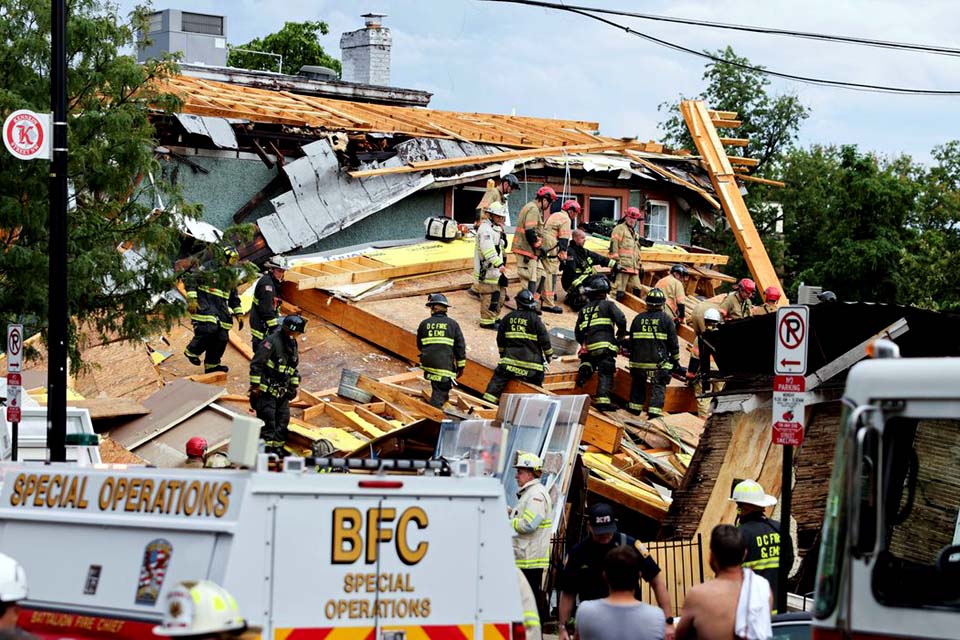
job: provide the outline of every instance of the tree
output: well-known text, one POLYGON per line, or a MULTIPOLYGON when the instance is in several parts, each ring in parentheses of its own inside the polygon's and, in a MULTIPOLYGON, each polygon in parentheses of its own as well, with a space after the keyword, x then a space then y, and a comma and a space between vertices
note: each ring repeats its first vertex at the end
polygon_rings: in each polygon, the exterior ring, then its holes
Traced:
POLYGON ((304 22, 286 22, 281 30, 230 49, 227 60, 228 66, 249 69, 273 71, 279 71, 279 60, 273 57, 237 50, 237 48, 282 55, 283 68, 290 73, 297 73, 304 65, 325 66, 340 72, 341 64, 339 60, 327 54, 319 42, 319 35, 327 35, 330 29, 325 21, 306 21, 304 22))
MULTIPOLYGON (((162 175, 154 150, 157 144, 150 119, 152 111, 171 111, 179 105, 176 97, 161 91, 157 81, 176 71, 168 59, 141 64, 121 51, 133 49, 137 31, 146 25, 146 10, 138 8, 127 21, 120 20, 115 6, 100 0, 72 0, 67 24, 69 180, 73 197, 68 218, 68 307, 71 319, 69 353, 75 366, 82 365, 77 324, 103 339, 135 340, 166 327, 184 311, 182 305, 155 305, 155 300, 176 285, 177 275, 171 267, 181 242, 173 210, 187 216, 193 213, 169 184, 153 179, 162 175), (158 193, 168 208, 154 208, 152 202, 158 193)), ((45 332, 47 316, 48 226, 48 163, 43 160, 23 162, 6 153, 0 154, 0 323, 23 321, 28 330, 45 332)), ((21 107, 48 112, 50 101, 50 3, 46 0, 6 0, 0 27, 0 110, 3 115, 21 107)))
MULTIPOLYGON (((708 86, 693 99, 704 100, 710 109, 736 112, 742 124, 732 135, 750 140, 741 155, 760 160, 752 175, 776 179, 780 171, 780 162, 796 138, 802 123, 810 114, 795 95, 769 95, 770 81, 764 74, 748 67, 753 66, 747 58, 737 56, 731 47, 710 54, 728 62, 710 62, 702 76, 708 86)), ((750 184, 745 201, 773 264, 781 270, 784 260, 784 249, 781 236, 774 231, 780 216, 779 208, 770 204, 777 200, 776 191, 766 185, 750 184)), ((726 272, 739 276, 748 274, 747 267, 734 237, 722 218, 713 231, 697 225, 693 231, 693 242, 731 257, 726 272)), ((658 126, 664 133, 663 142, 670 147, 697 150, 683 119, 678 102, 663 102, 657 109, 666 113, 668 118, 658 126)), ((735 155, 734 148, 727 148, 728 154, 735 155)))
POLYGON ((956 286, 955 273, 960 260, 960 141, 955 140, 935 148, 932 154, 937 163, 928 170, 917 171, 916 181, 921 185, 916 207, 908 218, 909 227, 915 232, 905 246, 900 263, 903 280, 901 302, 937 310, 960 311, 960 288, 956 286))
POLYGON ((784 274, 789 294, 794 294, 800 281, 832 290, 842 299, 892 303, 900 301, 905 292, 901 261, 904 246, 916 240, 918 230, 908 225, 920 191, 920 184, 916 179, 917 168, 906 155, 886 160, 861 152, 854 146, 814 146, 809 149, 794 149, 784 158, 782 179, 787 183, 778 198, 783 210, 786 259, 784 274))

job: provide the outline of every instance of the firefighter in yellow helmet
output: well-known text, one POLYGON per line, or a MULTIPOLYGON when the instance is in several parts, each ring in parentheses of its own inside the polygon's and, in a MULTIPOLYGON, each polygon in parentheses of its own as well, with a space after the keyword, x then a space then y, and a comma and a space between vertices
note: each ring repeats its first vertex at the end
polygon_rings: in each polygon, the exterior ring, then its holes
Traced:
POLYGON ((519 500, 509 513, 511 526, 516 534, 513 543, 516 566, 523 572, 534 594, 540 619, 545 619, 547 611, 542 585, 544 574, 549 565, 550 549, 550 536, 552 525, 552 503, 546 487, 541 483, 542 463, 539 457, 535 453, 518 451, 515 466, 519 500))
POLYGON ((791 563, 793 558, 782 558, 782 551, 790 552, 790 544, 781 544, 781 524, 768 518, 765 513, 766 509, 774 506, 778 502, 775 497, 765 493, 763 487, 755 481, 747 479, 740 482, 735 486, 730 501, 737 503, 737 525, 747 550, 742 566, 749 569, 769 582, 772 593, 777 595, 780 561, 791 563))
POLYGON ((218 639, 259 636, 260 629, 248 626, 245 619, 241 615, 236 601, 230 593, 220 586, 210 581, 202 580, 197 582, 187 581, 178 583, 167 593, 162 624, 153 628, 154 635, 168 637, 177 637, 214 640, 218 639))

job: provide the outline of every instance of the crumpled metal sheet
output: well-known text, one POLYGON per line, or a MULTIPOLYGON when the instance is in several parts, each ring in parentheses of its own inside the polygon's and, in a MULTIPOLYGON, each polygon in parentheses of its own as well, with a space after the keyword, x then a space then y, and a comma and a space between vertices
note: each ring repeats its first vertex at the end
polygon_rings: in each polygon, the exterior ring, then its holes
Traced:
MULTIPOLYGON (((305 156, 284 166, 293 189, 271 200, 276 211, 258 220, 258 225, 270 249, 277 254, 309 246, 372 214, 385 208, 433 183, 433 176, 410 173, 351 179, 345 170, 341 170, 338 159, 328 140, 321 139, 303 147, 305 156)), ((396 166, 402 164, 398 157, 393 157, 381 166, 396 166)))
POLYGON ((236 137, 229 120, 225 118, 193 115, 189 114, 179 113, 174 115, 188 132, 209 138, 216 147, 223 149, 239 149, 236 137))

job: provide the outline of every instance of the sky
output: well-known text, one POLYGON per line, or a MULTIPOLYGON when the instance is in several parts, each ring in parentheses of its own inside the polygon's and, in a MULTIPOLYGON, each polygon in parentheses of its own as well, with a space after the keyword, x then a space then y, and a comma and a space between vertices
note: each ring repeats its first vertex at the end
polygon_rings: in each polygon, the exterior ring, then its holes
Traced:
MULTIPOLYGON (((706 60, 655 44, 581 16, 548 9, 475 0, 193 0, 185 2, 154 0, 154 9, 176 8, 227 16, 227 41, 236 46, 280 29, 285 21, 324 20, 331 32, 320 40, 327 52, 339 58, 339 34, 363 27, 361 13, 384 13, 393 37, 391 85, 432 91, 431 108, 598 121, 603 135, 659 139, 658 123, 666 119, 658 105, 701 92, 706 60)), ((957 48, 956 28, 960 21, 960 3, 953 0, 738 0, 730 3, 713 0, 576 0, 577 4, 688 18, 957 48)), ((844 81, 927 89, 960 91, 960 56, 933 55, 614 17, 638 31, 697 50, 716 50, 731 45, 738 54, 772 70, 844 81)), ((773 79, 769 91, 796 95, 812 112, 800 131, 799 144, 857 144, 861 149, 890 157, 905 153, 922 162, 930 162, 932 147, 960 137, 960 96, 937 97, 853 91, 773 79)), ((120 0, 121 9, 129 10, 136 0, 120 0)))

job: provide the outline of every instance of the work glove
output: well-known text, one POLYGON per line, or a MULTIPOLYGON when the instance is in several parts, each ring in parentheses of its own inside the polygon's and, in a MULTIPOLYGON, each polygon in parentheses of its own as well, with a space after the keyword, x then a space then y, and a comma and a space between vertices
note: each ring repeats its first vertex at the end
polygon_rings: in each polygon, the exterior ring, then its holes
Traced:
POLYGON ((236 315, 235 317, 237 320, 239 330, 242 330, 244 327, 244 320, 242 315, 236 315))
POLYGON ((502 288, 506 288, 509 284, 509 281, 505 274, 501 273, 498 280, 498 286, 502 288))
POLYGON ((619 263, 614 263, 614 264, 610 269, 610 274, 615 278, 621 271, 621 267, 620 269, 619 263))
POLYGON ((259 398, 261 393, 261 389, 256 385, 251 385, 248 392, 251 408, 256 409, 256 404, 259 398))
POLYGON ((284 397, 285 400, 290 401, 294 400, 298 394, 298 387, 294 387, 286 390, 284 397))
POLYGON ((457 372, 456 377, 459 378, 461 377, 464 371, 464 367, 457 367, 457 372))
POLYGON ((687 370, 677 361, 673 361, 672 364, 671 376, 676 379, 680 381, 686 381, 686 376, 687 370))
POLYGON ((629 342, 625 340, 620 343, 619 350, 619 354, 625 357, 629 357, 631 352, 629 342))
POLYGON ((675 316, 673 319, 676 328, 679 329, 682 323, 682 321, 680 317, 675 316))
POLYGON ((696 381, 697 375, 695 372, 691 372, 688 370, 685 374, 685 380, 688 385, 692 385, 696 381))
POLYGON ((199 306, 196 300, 190 299, 187 304, 187 309, 190 314, 195 314, 199 310, 199 306))

